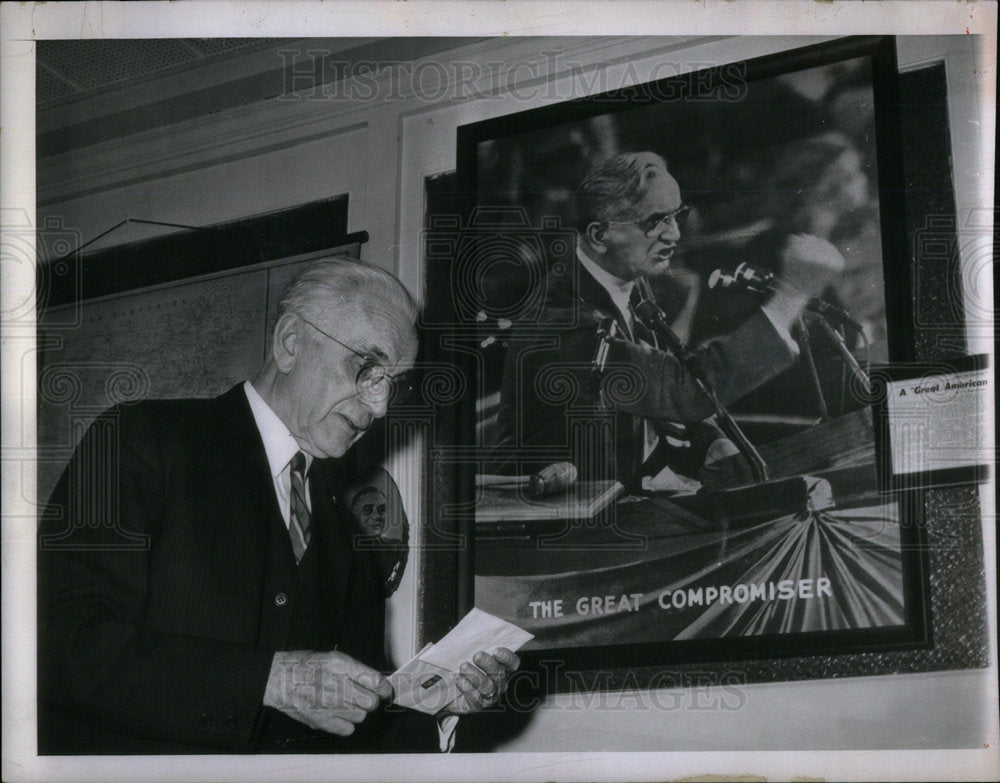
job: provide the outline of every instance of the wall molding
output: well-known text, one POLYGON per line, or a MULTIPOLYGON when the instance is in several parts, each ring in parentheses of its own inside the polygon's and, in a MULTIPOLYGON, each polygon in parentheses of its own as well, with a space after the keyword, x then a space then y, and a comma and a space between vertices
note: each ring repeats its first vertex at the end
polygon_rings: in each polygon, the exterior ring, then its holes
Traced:
POLYGON ((229 161, 367 127, 373 110, 384 109, 401 115, 439 109, 444 105, 487 100, 505 100, 511 94, 577 74, 586 87, 588 79, 633 60, 681 51, 721 38, 659 37, 591 37, 558 39, 559 50, 539 51, 538 38, 503 38, 475 44, 447 52, 447 68, 440 54, 334 83, 319 85, 305 96, 286 95, 54 155, 38 160, 37 183, 39 193, 50 194, 38 202, 47 206, 90 194, 229 161))

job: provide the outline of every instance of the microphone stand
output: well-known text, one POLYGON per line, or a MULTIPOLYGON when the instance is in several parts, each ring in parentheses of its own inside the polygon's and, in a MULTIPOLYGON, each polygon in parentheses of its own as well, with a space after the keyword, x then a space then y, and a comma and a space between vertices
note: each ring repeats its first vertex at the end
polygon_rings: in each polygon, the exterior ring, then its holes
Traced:
POLYGON ((695 380, 696 384, 710 402, 714 410, 722 430, 735 445, 747 461, 755 482, 763 482, 768 480, 767 466, 764 460, 719 399, 710 381, 704 372, 696 354, 691 352, 670 326, 665 315, 653 299, 652 291, 646 278, 640 277, 636 282, 640 292, 641 299, 634 309, 635 313, 678 359, 695 380))
POLYGON ((810 381, 814 392, 819 410, 821 421, 825 422, 830 420, 829 410, 818 374, 811 345, 811 341, 804 317, 801 314, 798 318, 798 342, 801 352, 801 360, 809 374, 810 381))
POLYGON ((871 382, 868 374, 849 350, 842 335, 829 322, 827 318, 818 313, 814 313, 815 321, 829 338, 852 374, 861 384, 867 396, 871 396, 871 382))

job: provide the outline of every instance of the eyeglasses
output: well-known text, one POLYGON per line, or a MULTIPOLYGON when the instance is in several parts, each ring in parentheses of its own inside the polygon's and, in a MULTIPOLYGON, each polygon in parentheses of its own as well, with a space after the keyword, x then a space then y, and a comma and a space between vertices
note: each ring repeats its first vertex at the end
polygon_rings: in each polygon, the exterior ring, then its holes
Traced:
POLYGON ((386 367, 370 356, 359 351, 330 334, 300 314, 296 314, 304 322, 323 335, 362 359, 362 364, 355 378, 356 392, 363 402, 376 405, 385 404, 389 405, 405 397, 412 388, 409 376, 405 372, 394 376, 389 373, 386 367))
POLYGON ((682 228, 690 211, 690 207, 684 203, 670 212, 654 214, 640 221, 607 221, 608 224, 635 225, 644 233, 647 238, 652 238, 658 235, 671 225, 682 228))

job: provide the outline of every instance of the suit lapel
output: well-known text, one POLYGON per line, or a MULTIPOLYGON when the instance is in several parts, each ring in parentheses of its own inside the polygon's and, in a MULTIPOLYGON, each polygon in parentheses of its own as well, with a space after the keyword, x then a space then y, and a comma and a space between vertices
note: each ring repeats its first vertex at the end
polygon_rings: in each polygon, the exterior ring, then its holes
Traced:
POLYGON ((608 292, 590 273, 581 263, 577 262, 565 272, 553 278, 553 284, 559 298, 564 299, 582 312, 595 311, 598 317, 612 316, 622 334, 630 338, 632 334, 630 326, 624 319, 608 292))
POLYGON ((225 468, 236 480, 224 486, 238 486, 244 489, 246 496, 240 503, 258 511, 253 516, 257 521, 260 540, 264 541, 278 529, 287 547, 287 557, 293 570, 295 565, 288 533, 278 503, 264 445, 241 383, 218 399, 220 403, 220 420, 228 446, 225 468))

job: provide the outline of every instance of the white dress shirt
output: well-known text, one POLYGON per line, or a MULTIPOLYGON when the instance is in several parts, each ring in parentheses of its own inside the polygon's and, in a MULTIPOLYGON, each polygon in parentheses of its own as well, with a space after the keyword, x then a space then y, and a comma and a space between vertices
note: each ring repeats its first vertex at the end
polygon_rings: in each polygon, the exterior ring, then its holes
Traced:
POLYGON ((576 252, 577 258, 583 266, 608 293, 623 319, 624 323, 628 325, 629 339, 633 338, 632 331, 633 323, 631 310, 629 304, 635 281, 620 279, 605 270, 586 255, 578 245, 576 252))
MULTIPOLYGON (((291 511, 291 460, 301 449, 287 427, 263 399, 249 381, 244 383, 245 392, 264 445, 279 506, 286 527, 290 527, 291 511)), ((312 461, 312 456, 304 452, 305 459, 306 481, 306 503, 311 513, 311 502, 309 498, 308 471, 312 461)))

